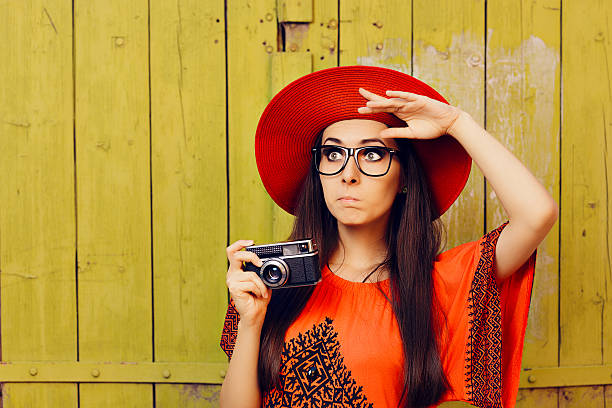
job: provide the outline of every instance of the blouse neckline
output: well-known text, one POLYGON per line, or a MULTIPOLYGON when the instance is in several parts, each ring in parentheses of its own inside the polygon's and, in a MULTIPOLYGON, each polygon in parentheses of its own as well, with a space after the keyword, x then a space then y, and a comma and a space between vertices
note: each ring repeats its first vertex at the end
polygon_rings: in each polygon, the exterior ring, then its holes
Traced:
POLYGON ((337 287, 343 288, 360 289, 374 289, 378 285, 389 286, 390 278, 374 282, 370 282, 350 281, 343 278, 333 273, 329 268, 326 263, 323 267, 321 271, 322 279, 337 287))

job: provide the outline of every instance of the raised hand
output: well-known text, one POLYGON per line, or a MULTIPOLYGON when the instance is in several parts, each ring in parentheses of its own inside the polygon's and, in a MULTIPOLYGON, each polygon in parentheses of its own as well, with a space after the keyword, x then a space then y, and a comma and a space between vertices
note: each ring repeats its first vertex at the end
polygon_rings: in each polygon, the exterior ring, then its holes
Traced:
POLYGON ((462 111, 458 108, 428 97, 414 93, 390 90, 385 93, 392 98, 386 98, 359 87, 359 93, 368 100, 365 107, 358 108, 358 112, 364 114, 382 112, 390 112, 407 123, 408 127, 390 128, 381 131, 380 136, 398 138, 433 139, 446 134, 462 111))

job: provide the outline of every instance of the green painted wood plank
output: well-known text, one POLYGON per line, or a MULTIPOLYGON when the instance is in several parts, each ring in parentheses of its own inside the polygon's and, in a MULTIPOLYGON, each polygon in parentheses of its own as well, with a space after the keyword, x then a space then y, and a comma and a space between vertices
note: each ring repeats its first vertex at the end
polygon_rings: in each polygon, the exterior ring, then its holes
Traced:
POLYGON ((253 239, 257 245, 286 239, 290 231, 288 220, 290 216, 278 207, 268 195, 260 180, 255 161, 254 146, 254 137, 259 118, 268 102, 282 86, 311 70, 311 57, 302 53, 286 57, 277 47, 276 38, 277 34, 275 1, 268 0, 250 4, 236 1, 228 13, 228 112, 230 220, 230 243, 240 239, 253 239), (303 63, 293 63, 285 58, 299 58, 304 55, 303 63), (286 69, 296 69, 293 74, 283 71, 286 69), (243 74, 246 66, 250 67, 248 75, 243 74))
MULTIPOLYGON (((612 296, 610 281, 610 221, 612 198, 607 192, 610 172, 607 161, 612 149, 607 136, 612 130, 612 97, 609 86, 612 76, 608 68, 612 61, 606 45, 612 35, 608 18, 612 13, 612 3, 601 0, 593 0, 579 3, 562 1, 562 72, 563 80, 561 171, 561 237, 560 350, 559 361, 561 365, 600 364, 609 361, 612 348, 612 315, 605 301, 612 296)), ((603 407, 605 403, 604 387, 573 387, 560 390, 559 407, 603 407)))
MULTIPOLYGON (((75 73, 76 173, 77 187, 79 359, 84 360, 127 361, 152 361, 151 229, 150 137, 149 124, 148 1, 114 2, 75 1, 75 73)), ((80 384, 80 407, 152 407, 152 385, 80 384)))
MULTIPOLYGON (((284 41, 283 48, 285 53, 292 53, 297 52, 310 53, 312 57, 310 64, 312 68, 305 67, 294 72, 312 72, 331 67, 337 66, 338 54, 338 36, 339 32, 338 15, 338 2, 324 1, 315 1, 313 5, 313 15, 311 19, 308 23, 301 24, 297 23, 282 23, 284 35, 283 37, 284 41)), ((285 82, 278 81, 279 86, 285 82)), ((304 59, 304 64, 307 65, 308 61, 304 59)))
MULTIPOLYGON (((532 1, 506 1, 488 3, 487 18, 488 25, 487 70, 487 129, 520 159, 546 187, 558 204, 560 175, 559 161, 560 145, 560 2, 548 0, 532 1)), ((523 367, 546 367, 558 365, 558 294, 559 222, 538 248, 538 259, 523 356, 523 367)), ((490 185, 487 190, 487 225, 498 225, 508 218, 490 185)), ((543 395, 552 395, 546 390, 543 395)))
MULTIPOLYGON (((0 4, 0 32, 4 46, 0 48, 0 76, 2 83, 0 91, 0 199, 3 204, 0 213, 0 279, 2 360, 76 360, 76 339, 75 234, 72 90, 72 10, 70 1, 52 1, 6 2, 0 4)), ((2 404, 5 408, 54 406, 77 407, 77 386, 73 384, 4 384, 2 404)))
MULTIPOLYGON (((443 95, 450 104, 457 106, 468 112, 477 121, 484 126, 484 41, 481 34, 484 30, 484 5, 482 1, 441 1, 433 8, 431 2, 416 0, 413 3, 412 29, 413 35, 413 65, 411 71, 406 71, 430 85, 443 95)), ((484 178, 479 169, 473 164, 470 176, 463 191, 456 201, 441 218, 447 229, 447 240, 446 249, 477 239, 481 236, 484 228, 483 193, 484 178)), ((440 406, 459 408, 472 406, 466 402, 453 401, 440 406)))
MULTIPOLYGON (((415 0, 413 22, 414 60, 413 75, 432 86, 446 98, 450 104, 457 106, 469 113, 477 122, 484 126, 484 1, 447 0, 438 2, 434 8, 430 1, 415 0)), ((456 201, 441 218, 448 229, 447 249, 477 239, 483 235, 484 227, 483 183, 484 178, 479 168, 473 163, 471 173, 465 188, 456 201)))
MULTIPOLYGON (((225 251, 227 235, 226 134, 225 44, 224 1, 204 2, 194 0, 177 2, 150 1, 151 67, 151 108, 153 216, 154 324, 155 361, 225 363, 228 359, 218 345, 227 305, 225 278, 227 263, 225 251)), ((210 407, 202 393, 212 387, 179 384, 175 385, 156 385, 156 406, 179 407, 210 407)), ((215 382, 221 381, 217 368, 215 382)))
POLYGON ((381 66, 408 73, 411 69, 411 3, 400 0, 341 0, 340 5, 340 66, 355 65, 381 66))
POLYGON ((561 256, 560 365, 599 364, 610 361, 612 349, 612 315, 605 301, 612 297, 610 277, 610 217, 612 209, 612 195, 608 194, 610 169, 608 161, 612 148, 608 135, 612 133, 612 96, 608 85, 612 80, 612 73, 607 68, 612 61, 605 45, 612 35, 608 17, 612 14, 612 3, 605 1, 590 1, 579 3, 563 2, 562 42, 563 86, 562 126, 561 229, 562 252, 561 256))

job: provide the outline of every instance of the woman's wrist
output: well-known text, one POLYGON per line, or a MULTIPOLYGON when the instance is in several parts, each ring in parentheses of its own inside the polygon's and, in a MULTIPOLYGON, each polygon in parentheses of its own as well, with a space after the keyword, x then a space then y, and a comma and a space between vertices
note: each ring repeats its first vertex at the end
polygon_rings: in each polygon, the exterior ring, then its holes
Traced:
POLYGON ((454 121, 448 128, 446 133, 452 136, 456 139, 460 138, 462 134, 464 134, 465 130, 471 126, 477 125, 476 123, 470 114, 460 109, 457 117, 454 121))
POLYGON ((260 332, 263 326, 263 324, 264 320, 262 319, 252 320, 240 319, 238 323, 238 331, 259 332, 260 332))

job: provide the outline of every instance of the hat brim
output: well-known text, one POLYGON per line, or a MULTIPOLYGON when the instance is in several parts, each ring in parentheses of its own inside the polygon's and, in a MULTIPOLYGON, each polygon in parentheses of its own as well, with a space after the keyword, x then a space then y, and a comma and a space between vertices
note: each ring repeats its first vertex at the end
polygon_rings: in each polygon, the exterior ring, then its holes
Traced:
MULTIPOLYGON (((311 150, 318 134, 334 122, 350 119, 366 119, 379 121, 391 127, 405 127, 407 123, 390 113, 382 112, 363 115, 356 110, 368 101, 357 90, 361 87, 380 95, 385 95, 387 90, 400 90, 424 95, 448 104, 442 96, 427 84, 405 73, 382 67, 354 65, 328 68, 305 75, 288 84, 272 98, 261 115, 255 135, 255 150, 257 167, 264 186, 270 196, 281 208, 293 215, 297 198, 310 166, 311 150)), ((439 138, 428 140, 409 139, 427 175, 427 181, 439 214, 443 214, 457 198, 466 184, 471 168, 471 158, 459 142, 449 135, 443 135, 439 138)))

